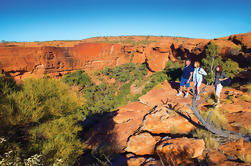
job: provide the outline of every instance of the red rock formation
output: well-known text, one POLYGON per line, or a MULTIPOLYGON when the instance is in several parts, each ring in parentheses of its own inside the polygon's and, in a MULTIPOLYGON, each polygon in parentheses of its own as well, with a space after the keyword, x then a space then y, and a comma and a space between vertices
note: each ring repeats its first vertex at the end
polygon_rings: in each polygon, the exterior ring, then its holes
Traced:
POLYGON ((130 137, 127 143, 126 151, 129 152, 133 153, 137 155, 150 155, 154 154, 154 152, 155 144, 157 143, 153 136, 151 134, 147 133, 141 133, 141 134, 133 136, 130 137))
POLYGON ((239 141, 230 142, 220 146, 219 149, 221 151, 225 154, 229 156, 230 156, 234 157, 239 158, 245 162, 250 163, 251 163, 251 143, 249 142, 245 142, 242 140, 237 140, 239 141))
POLYGON ((246 33, 233 35, 231 35, 228 39, 237 44, 241 44, 243 46, 248 50, 250 50, 251 48, 251 32, 246 33))
MULTIPOLYGON (((171 37, 155 37, 135 36, 129 37, 110 37, 106 39, 104 38, 93 38, 80 41, 61 41, 41 42, 7 43, 0 43, 0 68, 7 72, 11 72, 16 73, 13 75, 23 75, 27 76, 42 75, 41 73, 49 73, 54 74, 56 73, 81 69, 88 70, 97 70, 102 69, 107 66, 114 66, 132 62, 141 64, 142 63, 147 62, 150 70, 155 71, 160 71, 165 68, 166 62, 169 60, 175 61, 177 57, 186 58, 191 58, 197 60, 201 59, 201 54, 210 40, 202 39, 195 39, 171 37), (138 42, 143 41, 147 41, 151 43, 147 45, 129 45, 119 41, 127 40, 129 39, 138 42), (112 44, 113 41, 119 44, 112 44), (109 43, 105 43, 105 41, 110 41, 109 43)), ((250 60, 250 48, 251 32, 244 34, 233 35, 227 38, 221 38, 212 41, 220 46, 222 56, 230 56, 240 63, 245 62, 247 66, 246 58, 250 60), (242 48, 244 49, 244 53, 240 54, 236 48, 242 48)))
POLYGON ((193 163, 193 158, 197 158, 197 157, 201 156, 205 148, 205 144, 203 140, 201 139, 197 139, 182 137, 184 138, 179 138, 167 140, 164 141, 159 144, 156 149, 157 153, 158 154, 163 158, 171 165, 180 165, 178 164, 187 165, 192 165, 196 163, 193 163))

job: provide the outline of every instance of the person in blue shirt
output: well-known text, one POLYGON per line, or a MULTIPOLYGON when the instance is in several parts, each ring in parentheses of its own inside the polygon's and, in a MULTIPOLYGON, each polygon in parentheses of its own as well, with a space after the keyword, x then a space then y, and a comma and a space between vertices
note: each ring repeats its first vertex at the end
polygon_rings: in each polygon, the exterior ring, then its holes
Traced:
POLYGON ((193 75, 194 88, 196 96, 196 100, 199 100, 200 98, 199 96, 200 90, 199 88, 201 84, 203 79, 203 75, 207 75, 207 74, 204 69, 200 67, 200 62, 196 61, 194 64, 194 68, 195 66, 194 70, 193 75))
POLYGON ((185 94, 184 98, 187 98, 189 93, 190 87, 190 82, 192 78, 194 70, 194 69, 191 64, 191 60, 187 59, 185 63, 185 65, 181 79, 180 84, 179 93, 175 96, 181 96, 184 89, 184 85, 186 87, 185 90, 185 94))

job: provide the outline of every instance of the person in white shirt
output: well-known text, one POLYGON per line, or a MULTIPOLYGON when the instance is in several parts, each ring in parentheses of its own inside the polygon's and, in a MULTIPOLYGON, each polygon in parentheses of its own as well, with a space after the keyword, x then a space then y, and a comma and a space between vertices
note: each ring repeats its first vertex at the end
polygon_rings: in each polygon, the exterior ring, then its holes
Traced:
POLYGON ((194 64, 195 69, 194 67, 193 77, 194 87, 196 96, 196 100, 199 100, 200 99, 199 95, 200 91, 200 88, 199 88, 201 84, 203 79, 203 75, 207 75, 207 74, 204 69, 200 67, 200 62, 196 61, 194 64))

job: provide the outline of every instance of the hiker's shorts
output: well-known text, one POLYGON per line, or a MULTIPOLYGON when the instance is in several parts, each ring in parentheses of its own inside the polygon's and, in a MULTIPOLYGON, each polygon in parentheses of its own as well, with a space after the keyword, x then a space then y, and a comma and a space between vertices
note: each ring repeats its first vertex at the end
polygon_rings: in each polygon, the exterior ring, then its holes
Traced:
POLYGON ((215 93, 217 97, 220 97, 220 94, 222 90, 223 86, 221 84, 217 84, 215 87, 215 93))
POLYGON ((180 86, 182 86, 182 88, 185 84, 186 88, 189 88, 190 86, 190 80, 186 85, 186 83, 188 79, 186 79, 182 77, 181 78, 180 86))

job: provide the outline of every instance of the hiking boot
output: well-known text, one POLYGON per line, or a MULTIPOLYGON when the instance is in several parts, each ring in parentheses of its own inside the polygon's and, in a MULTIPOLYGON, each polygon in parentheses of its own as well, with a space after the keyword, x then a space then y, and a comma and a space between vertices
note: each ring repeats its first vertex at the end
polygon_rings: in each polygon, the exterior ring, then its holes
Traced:
POLYGON ((182 96, 182 92, 178 92, 180 93, 176 94, 176 96, 182 96))
POLYGON ((188 97, 188 93, 186 93, 184 97, 185 98, 187 98, 188 97))

